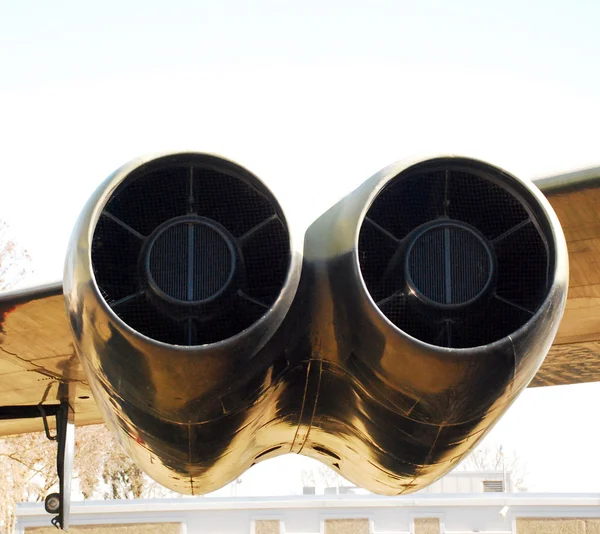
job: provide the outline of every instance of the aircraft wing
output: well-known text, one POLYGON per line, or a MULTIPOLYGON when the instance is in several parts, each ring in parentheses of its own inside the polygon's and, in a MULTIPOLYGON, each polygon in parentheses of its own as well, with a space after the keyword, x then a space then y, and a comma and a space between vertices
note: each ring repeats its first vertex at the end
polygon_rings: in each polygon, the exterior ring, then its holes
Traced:
POLYGON ((600 166, 566 174, 558 175, 542 179, 535 182, 551 203, 559 219, 566 237, 569 254, 570 277, 566 309, 554 343, 542 366, 531 383, 530 387, 600 381, 600 166))
MULTIPOLYGON (((102 418, 96 406, 79 360, 75 353, 62 292, 62 283, 57 283, 0 295, 0 411, 0 436, 43 430, 42 420, 38 418, 12 419, 12 406, 35 406, 41 403, 55 403, 59 401, 59 384, 64 383, 75 385, 74 408, 77 425, 102 423, 102 418)), ((529 387, 534 387, 600 381, 600 167, 551 177, 536 181, 537 185, 550 201, 563 227, 568 245, 570 261, 570 283, 566 310, 553 346, 529 387)))
MULTIPOLYGON (((96 407, 78 358, 75 354, 62 291, 62 282, 38 287, 22 291, 8 292, 0 295, 0 436, 44 430, 40 417, 14 418, 14 406, 35 406, 42 403, 50 404, 59 403, 59 387, 61 383, 68 383, 75 386, 74 407, 79 425, 101 423, 102 419, 96 407)), ((48 422, 53 426, 54 418, 49 418, 48 422)))

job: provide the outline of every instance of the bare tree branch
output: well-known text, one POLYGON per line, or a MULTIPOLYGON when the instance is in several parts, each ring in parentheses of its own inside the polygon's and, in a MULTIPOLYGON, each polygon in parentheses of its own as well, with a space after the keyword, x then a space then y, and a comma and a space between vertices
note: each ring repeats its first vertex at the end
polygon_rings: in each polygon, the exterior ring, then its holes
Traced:
POLYGON ((507 451, 500 445, 483 445, 471 452, 461 463, 457 469, 463 471, 490 471, 499 472, 503 471, 510 472, 512 481, 515 488, 522 489, 527 475, 527 466, 518 455, 516 451, 507 451))

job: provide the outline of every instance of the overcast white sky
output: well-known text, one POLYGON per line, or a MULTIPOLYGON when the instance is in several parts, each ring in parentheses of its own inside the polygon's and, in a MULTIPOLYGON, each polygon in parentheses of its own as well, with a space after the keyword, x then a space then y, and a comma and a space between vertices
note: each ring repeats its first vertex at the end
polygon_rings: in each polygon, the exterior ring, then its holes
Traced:
MULTIPOLYGON (((61 279, 64 251, 75 219, 90 193, 114 168, 139 154, 175 148, 217 151, 247 166, 271 186, 285 208, 308 221, 383 166, 413 153, 455 151, 486 159, 526 178, 600 163, 600 70, 599 3, 594 1, 411 2, 397 1, 309 1, 149 2, 44 2, 0 0, 0 216, 10 223, 16 238, 32 253, 35 271, 28 284, 61 279)), ((600 403, 600 385, 591 384, 526 391, 487 439, 518 451, 529 466, 528 485, 532 491, 600 491, 599 431, 596 411, 600 403)), ((245 491, 265 492, 264 480, 282 479, 282 487, 299 478, 301 460, 285 457, 256 466, 244 478, 245 491)))

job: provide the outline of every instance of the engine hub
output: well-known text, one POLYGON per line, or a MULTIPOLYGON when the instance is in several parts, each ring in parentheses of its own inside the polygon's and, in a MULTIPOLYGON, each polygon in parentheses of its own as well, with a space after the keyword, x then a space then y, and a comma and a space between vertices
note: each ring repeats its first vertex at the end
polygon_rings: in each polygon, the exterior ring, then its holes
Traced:
POLYGON ((433 306, 448 308, 458 308, 469 304, 486 294, 491 285, 494 272, 494 254, 488 240, 474 228, 467 224, 450 220, 441 220, 423 226, 416 231, 405 255, 405 277, 410 290, 421 300, 433 306))
POLYGON ((145 253, 144 270, 151 290, 160 298, 170 303, 186 306, 197 306, 216 300, 227 293, 228 288, 232 288, 237 266, 237 254, 234 244, 234 239, 229 232, 215 221, 197 216, 173 218, 156 229, 150 238, 145 253))

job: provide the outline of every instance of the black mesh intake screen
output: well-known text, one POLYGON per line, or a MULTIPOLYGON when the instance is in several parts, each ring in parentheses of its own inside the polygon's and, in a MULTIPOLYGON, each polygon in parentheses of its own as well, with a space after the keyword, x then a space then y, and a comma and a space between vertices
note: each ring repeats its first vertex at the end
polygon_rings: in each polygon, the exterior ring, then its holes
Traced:
POLYGON ((226 285, 231 276, 234 265, 233 253, 224 237, 215 229, 205 224, 194 224, 190 222, 182 222, 170 226, 157 236, 152 244, 148 254, 148 272, 159 291, 176 300, 190 302, 202 301, 217 295, 226 285))
POLYGON ((187 156, 157 159, 139 168, 126 178, 106 204, 94 232, 91 255, 94 274, 102 296, 117 315, 132 328, 153 339, 176 345, 200 345, 227 339, 250 327, 270 309, 283 289, 290 264, 289 233, 277 202, 244 171, 213 158, 208 162, 201 157, 187 156))
POLYGON ((434 305, 462 305, 478 297, 486 288, 493 273, 493 257, 480 236, 464 227, 441 223, 429 228, 414 238, 406 254, 406 263, 405 274, 412 290, 434 305))
POLYGON ((535 314, 547 295, 553 269, 549 247, 553 245, 545 222, 531 199, 498 171, 474 169, 465 171, 464 164, 434 161, 403 173, 391 180, 373 202, 361 227, 359 239, 359 262, 365 285, 380 309, 398 328, 421 340, 435 345, 458 348, 480 346, 499 340, 521 327, 535 314))
POLYGON ((415 241, 411 249, 407 254, 408 269, 407 274, 412 280, 414 290, 433 302, 442 303, 447 302, 446 265, 446 256, 445 251, 446 243, 445 228, 434 228, 426 232, 415 241))

